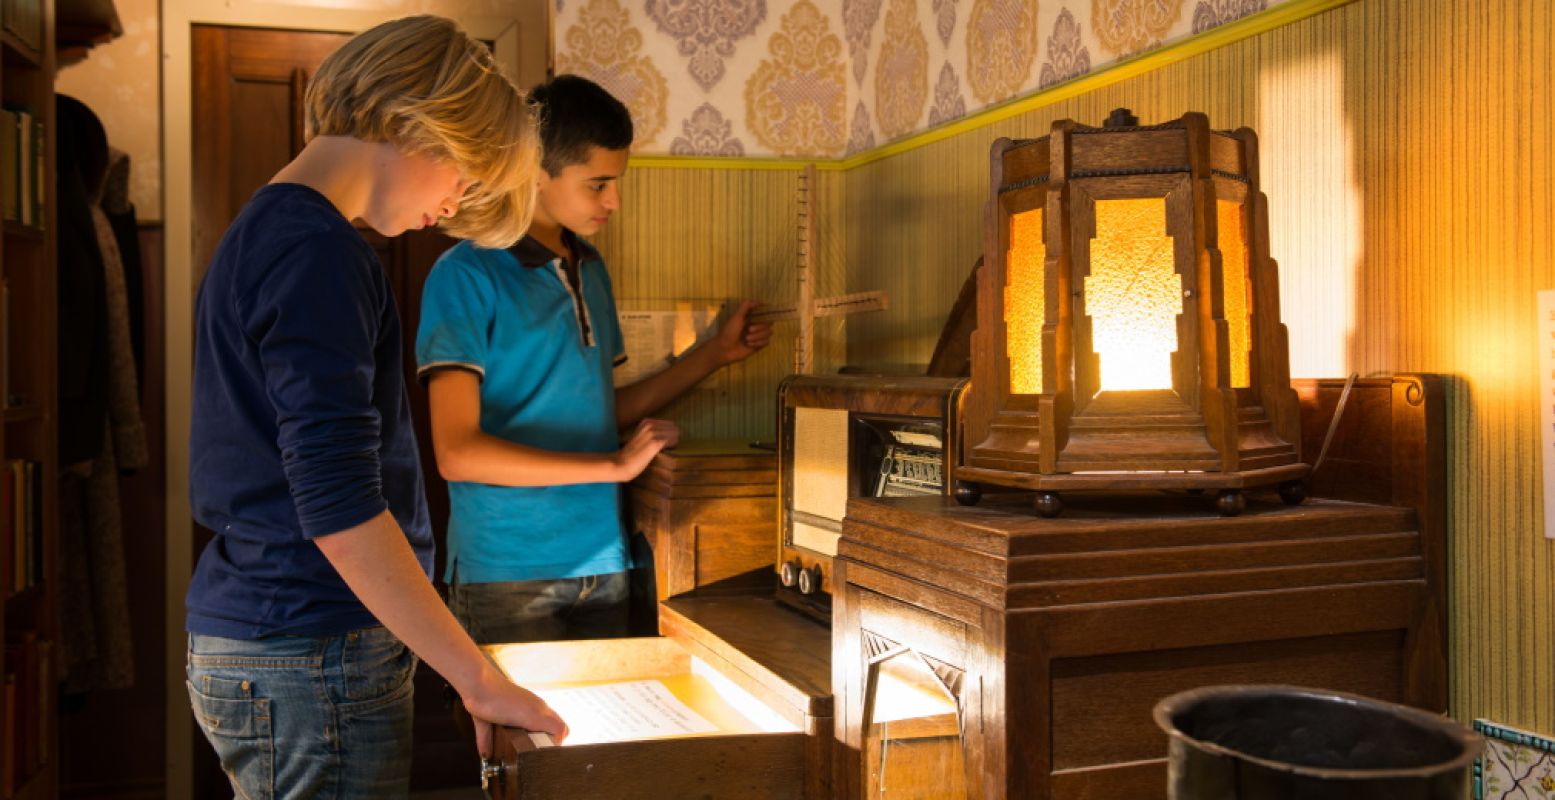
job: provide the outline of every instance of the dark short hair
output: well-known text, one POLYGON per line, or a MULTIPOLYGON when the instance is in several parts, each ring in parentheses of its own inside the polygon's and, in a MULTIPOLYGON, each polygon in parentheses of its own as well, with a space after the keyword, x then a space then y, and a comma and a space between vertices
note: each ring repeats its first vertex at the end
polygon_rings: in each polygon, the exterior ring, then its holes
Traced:
POLYGON ((576 75, 560 75, 535 87, 530 93, 531 99, 540 110, 542 147, 542 166, 551 175, 558 175, 566 166, 586 162, 593 147, 610 150, 625 150, 632 144, 633 126, 628 108, 597 83, 576 75))

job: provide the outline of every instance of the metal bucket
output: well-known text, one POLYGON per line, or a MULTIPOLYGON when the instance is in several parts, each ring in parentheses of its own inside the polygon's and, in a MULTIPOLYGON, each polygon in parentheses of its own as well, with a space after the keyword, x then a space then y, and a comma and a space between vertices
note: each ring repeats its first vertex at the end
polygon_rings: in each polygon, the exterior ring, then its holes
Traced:
POLYGON ((1458 722, 1417 709, 1332 691, 1285 686, 1235 685, 1200 688, 1167 697, 1154 706, 1154 719, 1170 738, 1168 787, 1171 800, 1277 800, 1305 798, 1324 800, 1462 800, 1467 797, 1471 764, 1484 746, 1483 738, 1458 722))

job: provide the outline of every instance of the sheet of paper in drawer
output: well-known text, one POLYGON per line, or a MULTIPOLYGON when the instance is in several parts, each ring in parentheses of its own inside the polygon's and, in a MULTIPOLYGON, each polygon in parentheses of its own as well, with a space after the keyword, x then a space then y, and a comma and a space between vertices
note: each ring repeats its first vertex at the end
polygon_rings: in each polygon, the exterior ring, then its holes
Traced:
POLYGON ((712 733, 720 729, 672 694, 660 680, 637 681, 552 689, 534 689, 568 724, 570 732, 565 744, 571 745, 712 733))

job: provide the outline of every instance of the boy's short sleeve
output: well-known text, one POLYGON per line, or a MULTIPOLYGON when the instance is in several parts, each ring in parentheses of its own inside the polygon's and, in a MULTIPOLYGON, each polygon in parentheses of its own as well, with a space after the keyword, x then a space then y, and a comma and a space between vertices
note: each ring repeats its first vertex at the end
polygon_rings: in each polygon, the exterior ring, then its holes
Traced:
POLYGON ((429 275, 423 290, 420 321, 416 342, 417 375, 422 381, 438 369, 451 367, 467 369, 484 376, 488 344, 488 331, 493 318, 495 302, 495 287, 480 265, 480 257, 468 243, 462 243, 441 256, 429 275))

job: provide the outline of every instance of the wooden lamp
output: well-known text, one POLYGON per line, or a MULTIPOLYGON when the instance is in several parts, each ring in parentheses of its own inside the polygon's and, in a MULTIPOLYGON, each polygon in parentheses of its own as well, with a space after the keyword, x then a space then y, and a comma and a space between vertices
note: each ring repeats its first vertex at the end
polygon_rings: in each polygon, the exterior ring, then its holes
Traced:
POLYGON ((1062 491, 1149 489, 1218 490, 1217 508, 1228 516, 1244 509, 1243 488, 1277 484, 1286 503, 1299 503, 1304 496, 1297 397, 1289 384, 1287 332, 1279 319, 1277 267, 1268 254, 1267 204, 1258 184, 1256 135, 1249 129, 1214 131, 1200 112, 1159 125, 1143 126, 1125 109, 1117 109, 1100 129, 1062 119, 1040 140, 996 140, 991 153, 991 196, 985 211, 985 265, 978 282, 978 323, 972 346, 972 384, 965 401, 963 460, 955 496, 966 505, 979 501, 982 483, 1037 491, 1036 509, 1047 517, 1060 513, 1062 491))

